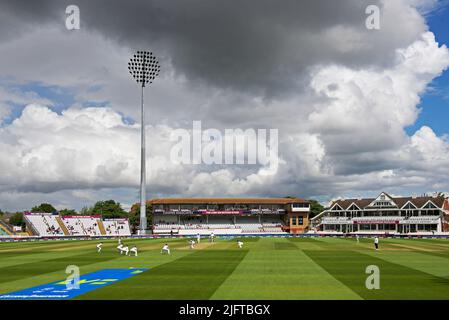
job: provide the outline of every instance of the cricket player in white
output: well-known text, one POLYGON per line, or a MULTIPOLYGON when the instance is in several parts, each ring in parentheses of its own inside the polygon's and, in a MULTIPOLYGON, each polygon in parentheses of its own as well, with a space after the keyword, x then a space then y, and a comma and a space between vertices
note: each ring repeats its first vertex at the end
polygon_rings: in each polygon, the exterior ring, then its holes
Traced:
POLYGON ((374 239, 375 250, 378 250, 379 238, 376 236, 374 239))
POLYGON ((121 250, 122 250, 121 253, 124 252, 127 257, 129 253, 129 247, 127 246, 123 246, 121 250))
POLYGON ((123 244, 120 243, 117 247, 118 252, 121 254, 122 254, 122 252, 123 244))
POLYGON ((133 252, 135 256, 138 256, 138 251, 136 246, 133 246, 130 250, 131 254, 130 252, 130 256, 131 256, 133 252))
POLYGON ((197 243, 201 243, 200 242, 201 237, 199 233, 198 233, 196 237, 197 239, 197 243))
POLYGON ((356 238, 358 244, 359 242, 359 235, 357 233, 356 238))
POLYGON ((190 245, 190 249, 194 249, 195 241, 193 240, 191 240, 189 241, 190 245))
POLYGON ((163 254, 165 252, 170 255, 170 250, 168 244, 165 244, 161 250, 161 254, 163 254))
POLYGON ((102 248, 102 243, 98 243, 100 244, 97 244, 96 249, 97 247, 97 252, 100 253, 102 248))
POLYGON ((214 238, 215 236, 213 232, 210 234, 210 242, 214 242, 214 238))
POLYGON ((241 248, 243 247, 243 242, 239 240, 238 242, 237 240, 238 247, 241 248))

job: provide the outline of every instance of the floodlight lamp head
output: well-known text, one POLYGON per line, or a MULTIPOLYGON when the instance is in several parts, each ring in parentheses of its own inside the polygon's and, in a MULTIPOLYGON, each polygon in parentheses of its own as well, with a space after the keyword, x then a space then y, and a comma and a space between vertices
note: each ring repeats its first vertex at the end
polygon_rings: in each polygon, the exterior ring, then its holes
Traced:
POLYGON ((143 88, 147 84, 151 84, 154 80, 160 73, 160 67, 159 63, 153 53, 148 51, 137 51, 130 59, 128 63, 128 68, 130 73, 139 85, 140 84, 143 88))

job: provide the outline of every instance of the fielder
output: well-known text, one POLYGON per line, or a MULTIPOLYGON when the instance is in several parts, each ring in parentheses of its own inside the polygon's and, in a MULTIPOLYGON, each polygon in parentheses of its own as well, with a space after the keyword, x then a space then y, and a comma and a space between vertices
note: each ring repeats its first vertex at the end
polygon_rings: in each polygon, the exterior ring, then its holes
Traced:
POLYGON ((190 246, 190 249, 194 249, 195 243, 195 241, 194 240, 190 240, 189 242, 190 246))
POLYGON ((135 256, 138 256, 138 250, 136 246, 133 246, 130 250, 130 256, 131 256, 133 252, 135 256))
POLYGON ((201 237, 199 233, 198 233, 196 237, 197 239, 197 243, 201 243, 200 242, 201 237))
POLYGON ((168 244, 165 244, 161 250, 161 254, 165 253, 164 252, 170 255, 170 250, 168 244))
POLYGON ((374 239, 375 250, 378 250, 379 243, 379 239, 376 235, 374 239))
POLYGON ((122 252, 123 244, 120 243, 117 247, 118 252, 121 254, 122 252))
POLYGON ((120 253, 121 254, 124 252, 127 257, 129 254, 129 247, 127 246, 123 246, 120 253))
POLYGON ((237 240, 237 244, 239 248, 242 248, 243 246, 243 242, 239 240, 238 242, 237 240))
POLYGON ((213 232, 210 234, 210 242, 214 242, 214 238, 215 236, 213 232))
POLYGON ((97 243, 96 249, 97 247, 97 252, 100 253, 102 248, 103 243, 102 245, 101 241, 98 245, 97 243))

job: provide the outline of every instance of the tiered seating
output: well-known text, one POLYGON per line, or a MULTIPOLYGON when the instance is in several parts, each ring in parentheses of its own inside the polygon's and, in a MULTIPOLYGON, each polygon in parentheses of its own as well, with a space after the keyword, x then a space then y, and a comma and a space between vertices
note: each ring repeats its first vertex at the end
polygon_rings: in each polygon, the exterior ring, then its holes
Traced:
POLYGON ((56 216, 49 214, 25 214, 25 219, 31 224, 32 224, 37 233, 41 236, 60 236, 64 235, 64 234, 59 225, 56 219, 56 216))
POLYGON ((263 231, 267 233, 284 233, 284 231, 282 229, 282 223, 279 221, 280 222, 263 223, 262 226, 263 231))
POLYGON ((71 235, 78 236, 87 235, 87 234, 83 228, 82 222, 77 218, 73 218, 63 217, 62 220, 64 224, 65 224, 71 235))
POLYGON ((156 224, 158 225, 154 225, 159 229, 164 229, 168 230, 173 229, 177 229, 184 228, 184 225, 176 224, 156 224))
POLYGON ((283 232, 282 227, 278 226, 280 227, 263 227, 263 231, 267 233, 284 233, 284 230, 283 232))
MULTIPOLYGON (((69 236, 99 236, 104 235, 100 230, 99 222, 100 216, 67 216, 59 218, 63 228, 66 228, 69 236)), ((25 218, 28 223, 31 224, 33 230, 40 236, 64 236, 65 234, 57 220, 59 216, 48 214, 25 214, 25 218)), ((131 234, 128 219, 111 219, 103 222, 106 235, 130 236, 131 234)))
POLYGON ((237 217, 236 222, 236 226, 237 226, 241 229, 243 233, 258 233, 263 232, 263 228, 262 225, 256 217, 237 217))
POLYGON ((72 217, 63 217, 62 219, 67 228, 72 235, 84 235, 97 236, 102 235, 99 228, 97 218, 88 216, 76 217, 70 216, 72 217))
POLYGON ((263 229, 262 224, 256 223, 243 223, 245 224, 240 224, 238 225, 242 230, 243 233, 258 233, 263 232, 263 229))
POLYGON ((205 226, 210 229, 235 229, 239 227, 233 224, 225 223, 221 224, 215 223, 214 224, 210 224, 204 225, 202 226, 205 226))
POLYGON ((130 236, 131 234, 129 223, 127 219, 116 219, 114 220, 107 220, 103 221, 104 226, 106 233, 106 235, 115 236, 130 236))
POLYGON ((234 224, 234 222, 233 218, 225 217, 209 217, 208 222, 209 225, 214 224, 221 225, 225 225, 234 224))
POLYGON ((87 234, 96 236, 101 235, 100 228, 99 230, 98 222, 96 218, 90 217, 92 218, 87 218, 81 219, 82 222, 84 226, 84 230, 87 234))
POLYGON ((191 217, 182 220, 180 225, 175 217, 159 217, 154 220, 154 233, 159 234, 166 234, 171 232, 186 235, 191 235, 199 233, 206 235, 211 233, 220 234, 262 233, 285 233, 282 229, 283 222, 279 218, 269 217, 264 217, 263 223, 259 223, 258 217, 244 216, 235 217, 235 224, 234 221, 234 217, 224 216, 209 216, 207 220, 206 217, 191 217))

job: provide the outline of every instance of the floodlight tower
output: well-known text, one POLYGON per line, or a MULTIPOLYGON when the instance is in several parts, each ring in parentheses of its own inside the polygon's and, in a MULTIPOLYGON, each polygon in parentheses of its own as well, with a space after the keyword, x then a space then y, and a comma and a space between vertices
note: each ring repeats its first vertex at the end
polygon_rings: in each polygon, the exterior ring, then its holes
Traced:
POLYGON ((128 63, 128 68, 130 73, 136 81, 141 87, 141 166, 140 189, 140 234, 145 234, 147 226, 146 211, 146 162, 145 158, 146 154, 145 149, 145 121, 144 98, 144 91, 145 85, 152 83, 159 74, 160 70, 160 66, 155 56, 150 51, 137 51, 137 53, 133 55, 128 63))

